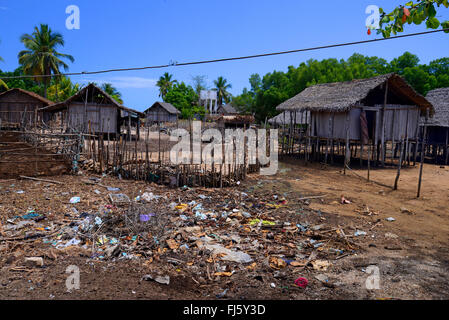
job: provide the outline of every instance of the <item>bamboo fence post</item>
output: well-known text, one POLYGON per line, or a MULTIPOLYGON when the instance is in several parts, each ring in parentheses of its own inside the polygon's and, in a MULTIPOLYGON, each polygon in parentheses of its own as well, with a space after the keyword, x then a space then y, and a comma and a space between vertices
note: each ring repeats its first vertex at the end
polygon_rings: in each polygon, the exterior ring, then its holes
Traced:
POLYGON ((398 183, 401 171, 402 160, 403 156, 404 143, 404 139, 402 139, 400 146, 401 150, 400 151, 400 158, 398 164, 398 168, 396 177, 393 190, 397 190, 398 188, 398 183))

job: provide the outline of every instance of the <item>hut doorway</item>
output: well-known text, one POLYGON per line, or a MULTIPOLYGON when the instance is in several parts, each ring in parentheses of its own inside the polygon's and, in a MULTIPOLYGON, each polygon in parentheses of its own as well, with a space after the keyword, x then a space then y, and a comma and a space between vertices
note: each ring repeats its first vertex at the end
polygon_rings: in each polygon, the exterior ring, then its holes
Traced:
POLYGON ((367 125, 368 139, 372 141, 374 141, 375 136, 376 122, 376 118, 377 112, 372 110, 367 110, 366 112, 365 110, 367 125))

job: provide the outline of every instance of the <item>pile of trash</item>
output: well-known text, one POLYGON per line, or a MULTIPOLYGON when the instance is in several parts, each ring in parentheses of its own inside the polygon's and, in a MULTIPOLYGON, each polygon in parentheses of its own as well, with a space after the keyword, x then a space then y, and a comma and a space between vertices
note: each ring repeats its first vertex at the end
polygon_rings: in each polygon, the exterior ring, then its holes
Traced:
MULTIPOLYGON (((104 186, 93 180, 93 186, 103 190, 94 189, 95 194, 103 194, 106 201, 95 209, 81 210, 78 206, 84 201, 81 196, 67 197, 68 212, 49 215, 32 208, 20 215, 8 220, 3 225, 2 235, 4 239, 41 241, 46 248, 61 250, 75 247, 84 250, 88 259, 110 261, 133 259, 151 265, 167 264, 192 275, 200 283, 252 272, 270 272, 278 275, 290 268, 292 273, 302 275, 301 271, 308 268, 321 273, 332 267, 332 260, 355 253, 359 248, 341 228, 330 228, 320 213, 310 209, 303 201, 288 199, 288 195, 258 194, 235 189, 194 189, 186 187, 175 190, 153 185, 137 195, 129 196, 119 188, 104 186)), ((148 274, 143 279, 170 284, 169 276, 148 274)), ((299 277, 294 285, 298 287, 307 287, 307 279, 299 277)), ((358 230, 356 236, 363 235, 358 230)))

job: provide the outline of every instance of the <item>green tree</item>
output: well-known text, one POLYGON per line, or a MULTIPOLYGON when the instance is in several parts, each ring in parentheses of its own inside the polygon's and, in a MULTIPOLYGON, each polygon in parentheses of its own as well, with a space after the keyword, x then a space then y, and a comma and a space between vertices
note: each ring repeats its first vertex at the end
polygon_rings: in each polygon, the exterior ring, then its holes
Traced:
POLYGON ((66 100, 78 92, 81 88, 81 84, 73 84, 70 78, 64 76, 59 79, 54 81, 53 81, 47 89, 48 99, 52 101, 58 102, 66 100))
POLYGON ((232 88, 232 85, 228 83, 226 79, 221 76, 216 80, 214 82, 215 87, 217 90, 217 96, 218 104, 220 107, 223 103, 223 99, 227 104, 231 99, 231 95, 228 91, 228 89, 232 88))
POLYGON ((428 73, 420 66, 414 67, 408 67, 403 70, 402 75, 404 78, 415 90, 423 95, 427 95, 427 92, 437 87, 437 80, 435 76, 428 73))
POLYGON ((118 102, 119 104, 123 104, 122 96, 120 92, 114 87, 109 83, 104 83, 101 85, 101 89, 118 102))
POLYGON ((245 88, 244 87, 242 94, 232 98, 232 104, 240 113, 245 114, 253 114, 254 111, 255 101, 253 93, 247 90, 249 89, 245 88))
POLYGON ((200 75, 192 77, 193 87, 197 95, 199 96, 201 91, 207 89, 206 78, 208 78, 204 75, 200 75))
POLYGON ((443 58, 432 61, 427 65, 421 64, 417 56, 409 52, 405 52, 404 54, 390 61, 375 56, 371 57, 355 53, 346 60, 328 59, 319 61, 313 59, 300 63, 297 67, 289 66, 287 72, 277 71, 266 74, 262 79, 257 75, 251 75, 249 81, 252 89, 244 88, 241 94, 233 98, 232 103, 242 111, 253 114, 260 123, 264 120, 277 114, 276 107, 282 102, 294 96, 310 86, 323 83, 346 81, 371 77, 391 72, 395 72, 403 76, 416 91, 424 95, 430 90, 442 87, 449 87, 449 58, 443 58))
POLYGON ((45 24, 41 24, 39 28, 37 26, 32 34, 25 34, 21 36, 21 41, 24 45, 26 49, 18 53, 19 62, 23 67, 23 73, 31 75, 36 75, 35 80, 44 84, 44 96, 47 97, 47 88, 50 83, 50 74, 60 74, 60 67, 64 68, 64 70, 68 70, 68 65, 61 59, 67 59, 73 63, 75 59, 70 55, 61 53, 57 51, 58 47, 64 47, 64 41, 63 37, 60 33, 54 32, 45 24), (48 77, 38 77, 38 75, 44 75, 48 77))
MULTIPOLYGON (((4 79, 4 81, 10 89, 11 88, 19 88, 40 94, 42 94, 42 86, 34 81, 30 78, 16 78, 14 79, 4 79)), ((5 77, 13 77, 22 76, 23 74, 22 67, 18 68, 12 72, 4 72, 0 71, 0 78, 5 77)))
POLYGON ((168 89, 164 101, 170 103, 174 106, 181 111, 181 117, 186 119, 191 118, 196 114, 204 113, 204 108, 198 107, 198 96, 193 88, 189 85, 187 85, 183 82, 179 83, 176 83, 168 89))
MULTIPOLYGON (((8 90, 8 87, 6 83, 1 79, 0 80, 0 89, 3 88, 7 90, 8 90)), ((2 57, 0 55, 0 61, 2 62, 4 61, 2 57)))
POLYGON ((402 74, 405 69, 408 68, 413 68, 418 66, 420 61, 418 57, 419 56, 414 55, 409 52, 405 52, 404 54, 397 58, 393 59, 390 63, 390 71, 402 74))
MULTIPOLYGON (((393 32, 394 36, 398 33, 403 32, 405 24, 412 24, 419 25, 425 22, 427 27, 431 29, 438 29, 440 26, 444 29, 449 29, 449 21, 440 21, 437 17, 437 8, 443 7, 448 8, 449 6, 449 0, 416 0, 412 1, 409 1, 404 4, 397 7, 389 13, 386 13, 384 9, 380 9, 381 16, 380 27, 378 33, 383 35, 384 39, 390 37, 393 32)), ((449 30, 444 32, 449 33, 449 30)))
POLYGON ((172 75, 167 72, 162 75, 156 84, 159 88, 159 97, 163 97, 162 98, 165 102, 165 98, 167 93, 173 86, 173 85, 177 83, 177 80, 173 80, 173 75, 172 75))

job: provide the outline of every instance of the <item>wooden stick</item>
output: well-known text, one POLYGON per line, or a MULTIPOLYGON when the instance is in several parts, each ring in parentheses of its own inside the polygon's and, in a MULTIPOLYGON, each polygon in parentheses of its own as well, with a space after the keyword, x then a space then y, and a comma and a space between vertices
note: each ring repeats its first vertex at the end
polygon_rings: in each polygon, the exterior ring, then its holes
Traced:
POLYGON ((399 159, 397 175, 395 181, 393 190, 397 190, 398 188, 398 181, 400 176, 401 170, 402 161, 403 155, 404 143, 404 139, 402 139, 400 146, 401 147, 400 154, 400 159, 399 159))
POLYGON ((52 180, 43 179, 30 177, 26 176, 18 176, 22 179, 27 179, 37 181, 52 183, 57 184, 63 185, 64 183, 52 180))
POLYGON ((418 187, 417 198, 419 198, 421 193, 421 189, 422 177, 424 161, 426 144, 427 126, 428 119, 429 115, 429 109, 427 109, 426 112, 426 116, 425 120, 424 129, 422 140, 421 161, 419 176, 418 187))

